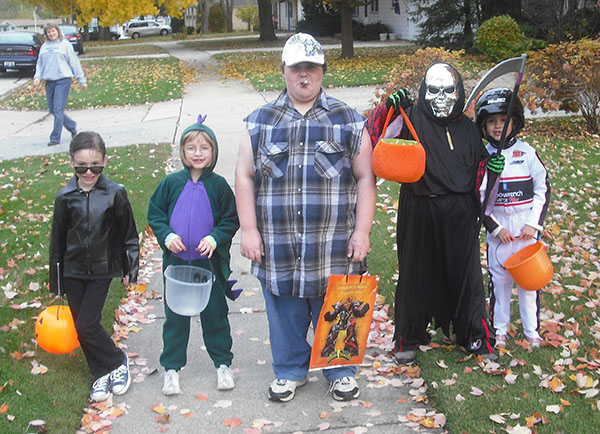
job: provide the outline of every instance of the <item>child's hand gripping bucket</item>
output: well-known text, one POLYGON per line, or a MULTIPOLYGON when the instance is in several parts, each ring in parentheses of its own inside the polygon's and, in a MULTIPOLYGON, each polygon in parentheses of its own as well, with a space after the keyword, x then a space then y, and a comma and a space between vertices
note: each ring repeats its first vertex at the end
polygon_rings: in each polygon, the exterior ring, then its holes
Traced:
POLYGON ((210 297, 212 286, 216 276, 210 271, 199 267, 188 265, 169 265, 164 272, 165 280, 165 297, 168 307, 174 312, 180 315, 189 316, 195 316, 202 312, 207 306, 210 297))
POLYGON ((535 244, 531 244, 516 252, 505 261, 504 266, 519 286, 524 289, 534 291, 541 289, 551 281, 553 274, 553 267, 546 253, 542 242, 538 240, 535 244))
POLYGON ((401 183, 410 183, 418 181, 424 174, 426 163, 426 154, 424 149, 411 122, 408 118, 404 110, 400 106, 400 111, 407 126, 415 140, 407 140, 388 138, 384 138, 389 122, 394 111, 393 107, 389 109, 381 137, 373 152, 372 159, 372 169, 376 176, 389 180, 401 183))

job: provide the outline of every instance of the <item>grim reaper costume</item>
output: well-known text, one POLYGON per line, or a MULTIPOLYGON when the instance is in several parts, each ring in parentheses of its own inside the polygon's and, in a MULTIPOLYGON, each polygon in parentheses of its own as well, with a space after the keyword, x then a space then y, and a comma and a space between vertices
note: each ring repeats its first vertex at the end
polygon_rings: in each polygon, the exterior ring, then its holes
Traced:
MULTIPOLYGON (((449 336, 451 325, 459 344, 469 352, 493 358, 494 337, 486 319, 486 305, 477 238, 479 206, 476 194, 476 180, 488 156, 475 123, 463 114, 465 95, 462 79, 456 68, 444 63, 436 63, 427 70, 419 92, 418 102, 406 110, 426 151, 426 167, 424 175, 418 182, 401 185, 398 208, 397 237, 399 276, 395 296, 395 356, 399 363, 412 362, 418 345, 426 344, 431 340, 427 328, 429 324, 442 328, 444 335, 449 336), (460 297, 464 279, 464 293, 460 297)), ((387 114, 386 104, 381 104, 370 115, 367 126, 374 145, 379 140, 387 114)), ((405 126, 398 132, 399 116, 396 121, 396 137, 413 139, 405 126)), ((387 131, 393 131, 394 120, 387 131)))

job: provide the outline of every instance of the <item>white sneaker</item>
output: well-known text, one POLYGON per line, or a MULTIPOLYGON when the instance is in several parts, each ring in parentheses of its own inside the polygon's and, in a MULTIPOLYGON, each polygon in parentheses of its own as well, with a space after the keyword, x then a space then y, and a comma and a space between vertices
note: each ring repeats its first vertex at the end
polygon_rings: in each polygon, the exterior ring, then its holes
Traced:
POLYGON ((307 383, 307 379, 306 378, 300 381, 295 381, 283 379, 275 379, 271 384, 268 390, 268 398, 272 401, 281 402, 285 402, 289 401, 293 399, 295 395, 295 391, 297 387, 301 387, 307 383))
POLYGON ((90 396, 91 400, 96 401, 105 401, 110 395, 111 377, 110 373, 96 379, 92 386, 92 390, 90 396))
POLYGON ((232 390, 235 386, 234 374, 228 366, 224 365, 220 365, 220 366, 217 370, 217 390, 232 390))
POLYGON ((346 376, 337 379, 331 382, 330 389, 332 393, 334 399, 340 401, 349 401, 355 399, 360 395, 360 391, 357 383, 354 377, 346 376))
POLYGON ((170 369, 165 372, 164 381, 162 391, 164 395, 175 395, 181 393, 179 382, 179 374, 175 369, 170 369))

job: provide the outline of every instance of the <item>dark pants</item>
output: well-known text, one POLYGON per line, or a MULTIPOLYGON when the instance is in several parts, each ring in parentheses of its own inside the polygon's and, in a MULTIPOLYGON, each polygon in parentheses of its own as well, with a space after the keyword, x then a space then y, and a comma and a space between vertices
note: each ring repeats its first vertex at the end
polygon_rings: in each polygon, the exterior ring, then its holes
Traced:
POLYGON ((110 336, 101 324, 102 312, 110 284, 112 279, 104 279, 88 280, 65 277, 64 282, 67 297, 81 346, 87 361, 92 376, 96 379, 110 372, 120 366, 124 361, 124 353, 114 343, 110 336))

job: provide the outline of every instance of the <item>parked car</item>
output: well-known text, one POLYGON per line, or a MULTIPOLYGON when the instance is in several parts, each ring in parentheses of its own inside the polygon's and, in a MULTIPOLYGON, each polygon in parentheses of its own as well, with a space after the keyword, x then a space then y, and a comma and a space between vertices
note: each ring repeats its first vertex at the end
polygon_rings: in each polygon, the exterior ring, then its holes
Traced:
POLYGON ((82 36, 75 25, 60 25, 59 27, 64 36, 71 44, 74 50, 81 55, 84 53, 83 40, 82 36))
POLYGON ((42 35, 35 32, 15 31, 8 31, 6 32, 0 32, 0 72, 4 72, 8 69, 25 70, 35 72, 36 64, 38 59, 39 51, 43 43, 43 39, 42 35))
POLYGON ((168 25, 160 23, 156 21, 131 21, 127 26, 125 33, 131 38, 136 39, 142 36, 152 36, 159 35, 163 36, 172 33, 172 28, 168 25))
MULTIPOLYGON (((95 27, 90 26, 88 29, 89 40, 92 41, 98 41, 99 39, 99 28, 94 26, 95 27)), ((119 32, 112 27, 110 27, 110 40, 118 40, 121 36, 119 32)), ((80 32, 83 35, 85 35, 85 29, 81 27, 80 32)))

